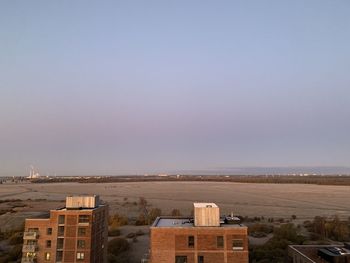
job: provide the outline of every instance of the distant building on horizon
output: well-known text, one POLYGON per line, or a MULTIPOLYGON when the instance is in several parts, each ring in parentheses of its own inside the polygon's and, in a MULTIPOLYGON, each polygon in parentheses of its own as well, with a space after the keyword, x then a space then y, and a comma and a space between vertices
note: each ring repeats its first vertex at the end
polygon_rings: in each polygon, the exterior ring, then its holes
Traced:
POLYGON ((247 227, 240 224, 237 218, 230 217, 220 218, 220 211, 218 206, 213 203, 194 203, 194 218, 186 217, 158 217, 150 228, 150 263, 249 263, 248 248, 248 236, 247 227))
POLYGON ((29 263, 33 262, 42 263, 56 262, 57 263, 71 262, 92 263, 107 263, 108 223, 108 206, 100 204, 99 196, 70 196, 66 197, 66 207, 50 211, 50 217, 46 219, 25 219, 25 231, 23 236, 22 263, 29 263))

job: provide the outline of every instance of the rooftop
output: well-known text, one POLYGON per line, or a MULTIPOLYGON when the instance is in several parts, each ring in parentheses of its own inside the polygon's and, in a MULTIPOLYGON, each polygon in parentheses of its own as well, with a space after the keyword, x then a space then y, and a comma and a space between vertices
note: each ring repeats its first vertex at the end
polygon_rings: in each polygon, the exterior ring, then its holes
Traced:
POLYGON ((349 258, 350 254, 350 250, 346 248, 348 245, 345 247, 342 245, 294 245, 290 246, 290 248, 295 250, 299 253, 305 256, 311 260, 316 263, 322 263, 327 262, 329 262, 324 260, 326 260, 335 257, 348 256, 349 258))
MULTIPOLYGON (((195 227, 194 224, 194 219, 190 217, 166 217, 160 216, 162 217, 157 217, 157 218, 152 225, 152 227, 167 227, 190 228, 195 227)), ((244 225, 237 223, 227 223, 223 220, 220 221, 220 226, 217 227, 245 227, 244 225)))
POLYGON ((214 203, 195 203, 193 204, 195 208, 204 208, 219 207, 214 203))

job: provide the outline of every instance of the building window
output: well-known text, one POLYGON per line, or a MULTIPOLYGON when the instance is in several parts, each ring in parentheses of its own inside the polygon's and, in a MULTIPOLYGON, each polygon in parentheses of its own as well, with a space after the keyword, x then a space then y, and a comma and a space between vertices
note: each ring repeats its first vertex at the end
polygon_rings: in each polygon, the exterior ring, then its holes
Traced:
POLYGON ((188 239, 188 247, 190 248, 194 248, 194 236, 189 236, 188 239))
POLYGON ((84 260, 84 252, 78 252, 76 257, 78 261, 79 260, 84 260))
POLYGON ((51 248, 51 240, 46 240, 46 248, 51 248))
POLYGON ((62 238, 58 238, 57 241, 57 249, 63 249, 64 239, 62 238))
POLYGON ((242 250, 244 249, 243 244, 243 240, 241 239, 233 239, 232 242, 232 249, 235 250, 242 250))
POLYGON ((47 235, 52 235, 52 228, 47 228, 47 235))
POLYGON ((59 215, 58 220, 58 224, 65 224, 65 215, 59 215))
POLYGON ((64 236, 64 226, 59 226, 58 229, 58 234, 56 235, 60 236, 64 236))
POLYGON ((50 261, 51 257, 51 256, 50 252, 45 252, 44 256, 46 261, 50 261))
POLYGON ((204 263, 204 256, 198 256, 198 263, 204 263))
POLYGON ((63 251, 57 251, 56 254, 56 260, 57 262, 61 262, 63 258, 63 251))
POLYGON ((78 230, 78 236, 86 236, 86 228, 82 227, 79 227, 78 230))
POLYGON ((79 223, 89 223, 90 220, 90 216, 88 215, 79 215, 79 223))
POLYGON ((28 228, 28 232, 37 232, 40 230, 37 228, 28 228))
POLYGON ((224 240, 223 236, 217 236, 217 248, 223 248, 224 246, 224 240))
POLYGON ((77 243, 77 247, 80 248, 85 248, 85 240, 78 240, 77 243))
POLYGON ((175 263, 187 263, 187 256, 175 256, 175 263))

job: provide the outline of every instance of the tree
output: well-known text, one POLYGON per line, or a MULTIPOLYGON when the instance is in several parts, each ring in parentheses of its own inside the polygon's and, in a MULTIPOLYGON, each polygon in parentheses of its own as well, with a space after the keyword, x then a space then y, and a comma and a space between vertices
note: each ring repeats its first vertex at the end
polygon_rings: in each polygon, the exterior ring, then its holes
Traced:
POLYGON ((173 209, 171 212, 171 216, 181 216, 181 213, 179 209, 173 209))
POLYGON ((161 214, 161 209, 157 208, 152 208, 149 213, 147 218, 148 224, 152 224, 156 218, 160 216, 161 214))
POLYGON ((123 252, 125 252, 129 250, 130 248, 130 246, 128 242, 125 238, 115 238, 108 242, 108 250, 107 248, 108 253, 113 255, 116 256, 117 256, 123 252))

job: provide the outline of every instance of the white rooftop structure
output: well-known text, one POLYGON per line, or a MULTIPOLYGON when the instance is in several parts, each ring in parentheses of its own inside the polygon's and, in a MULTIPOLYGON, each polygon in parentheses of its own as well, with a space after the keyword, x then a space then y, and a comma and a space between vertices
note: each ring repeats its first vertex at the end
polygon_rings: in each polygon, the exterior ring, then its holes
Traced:
POLYGON ((67 196, 66 199, 66 208, 69 209, 89 208, 95 208, 99 206, 100 204, 99 197, 98 195, 94 195, 92 196, 67 196))
POLYGON ((194 203, 194 224, 196 227, 199 226, 206 226, 204 227, 213 226, 220 226, 220 214, 219 207, 214 203, 194 203))

